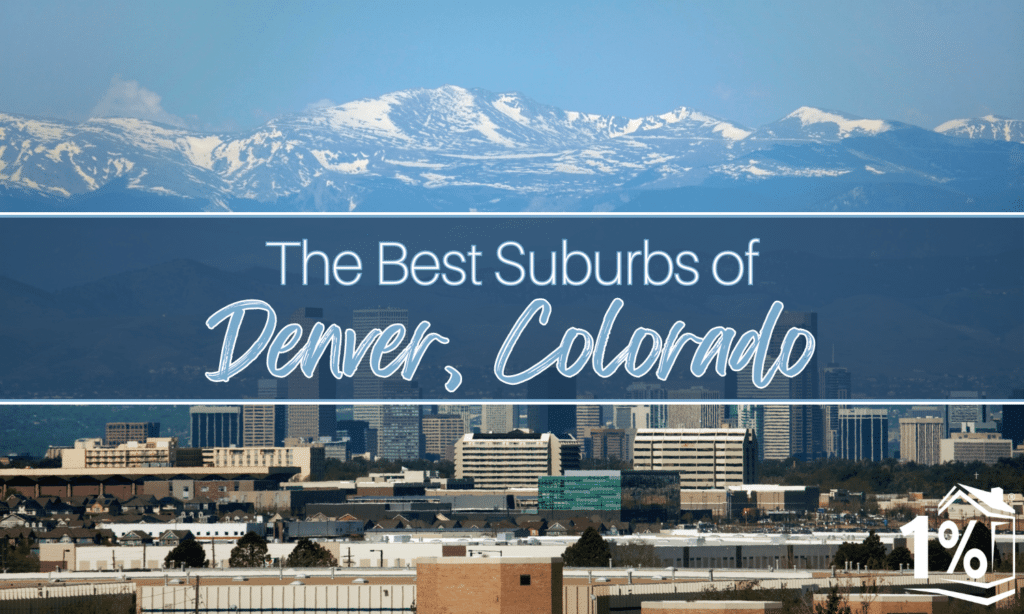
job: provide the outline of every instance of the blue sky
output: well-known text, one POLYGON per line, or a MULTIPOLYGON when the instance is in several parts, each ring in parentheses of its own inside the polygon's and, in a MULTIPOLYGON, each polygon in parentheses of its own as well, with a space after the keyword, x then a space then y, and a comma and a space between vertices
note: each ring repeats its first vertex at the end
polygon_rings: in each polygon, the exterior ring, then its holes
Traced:
POLYGON ((536 101, 569 110, 636 117, 688 106, 753 128, 775 120, 805 104, 865 117, 893 119, 931 128, 949 119, 993 114, 1024 119, 1024 1, 949 2, 558 2, 481 3, 465 2, 51 2, 0 1, 0 112, 82 120, 96 114, 134 115, 211 130, 241 130, 326 99, 339 103, 402 89, 456 85, 522 93, 536 101))

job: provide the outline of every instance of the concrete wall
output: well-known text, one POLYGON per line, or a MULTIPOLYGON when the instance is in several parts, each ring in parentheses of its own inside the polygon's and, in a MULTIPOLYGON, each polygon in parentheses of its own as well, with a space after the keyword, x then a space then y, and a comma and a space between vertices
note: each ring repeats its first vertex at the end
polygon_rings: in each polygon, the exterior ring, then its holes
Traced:
POLYGON ((90 607, 98 611, 114 612, 125 611, 127 606, 134 605, 136 601, 135 584, 128 582, 111 582, 101 584, 95 583, 75 585, 52 585, 35 587, 15 588, 0 590, 0 610, 6 614, 58 614, 74 605, 84 609, 90 607))
MULTIPOLYGON (((309 585, 268 585, 252 581, 237 582, 229 584, 199 585, 199 611, 213 611, 226 612, 235 607, 241 611, 287 611, 291 612, 342 611, 387 611, 396 612, 409 611, 416 598, 415 585, 353 584, 347 578, 344 583, 309 585)), ((138 601, 142 612, 191 611, 196 607, 196 586, 192 585, 139 586, 138 601)))

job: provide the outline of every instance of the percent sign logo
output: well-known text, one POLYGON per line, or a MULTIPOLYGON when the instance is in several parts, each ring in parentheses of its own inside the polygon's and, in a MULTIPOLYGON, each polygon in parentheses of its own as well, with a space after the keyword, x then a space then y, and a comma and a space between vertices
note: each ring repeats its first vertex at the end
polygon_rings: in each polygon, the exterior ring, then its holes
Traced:
MULTIPOLYGON (((946 573, 952 573, 958 567, 978 520, 971 520, 961 540, 958 526, 953 521, 947 520, 939 527, 938 538, 943 548, 949 549, 956 546, 956 551, 946 573)), ((963 562, 965 571, 972 579, 977 580, 984 576, 988 569, 989 562, 984 552, 977 548, 972 548, 967 552, 963 562)))
MULTIPOLYGON (((990 563, 994 562, 996 551, 996 532, 999 527, 1005 527, 1011 535, 1011 552, 1015 552, 1016 532, 1016 519, 1014 509, 1006 504, 1001 487, 986 491, 961 484, 951 489, 939 504, 938 513, 946 512, 954 502, 967 503, 989 519, 991 530, 991 540, 988 555, 979 547, 968 548, 972 534, 979 522, 971 519, 961 537, 959 526, 951 520, 947 520, 940 525, 938 532, 939 544, 946 549, 956 549, 946 573, 952 575, 962 562, 965 573, 972 581, 951 580, 949 581, 979 589, 993 589, 1016 578, 1016 560, 1013 561, 1013 571, 1009 576, 989 582, 979 582, 989 571, 990 563)), ((903 535, 912 535, 914 542, 914 578, 928 579, 928 516, 917 516, 914 520, 901 527, 903 535)), ((983 605, 989 605, 1014 593, 1013 589, 987 597, 945 589, 910 589, 917 591, 943 595, 966 600, 983 605)))

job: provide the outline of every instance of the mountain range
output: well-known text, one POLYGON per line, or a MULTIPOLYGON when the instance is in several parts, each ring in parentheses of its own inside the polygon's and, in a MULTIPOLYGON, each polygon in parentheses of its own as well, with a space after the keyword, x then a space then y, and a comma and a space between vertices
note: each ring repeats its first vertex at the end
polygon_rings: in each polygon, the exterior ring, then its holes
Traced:
POLYGON ((249 132, 230 134, 202 133, 131 118, 98 118, 79 123, 0 114, 0 209, 33 211, 227 211, 515 211, 834 210, 1021 211, 1024 191, 1024 121, 993 117, 950 120, 932 131, 891 120, 857 118, 843 113, 805 107, 755 130, 685 107, 654 116, 633 119, 567 111, 538 103, 521 95, 447 86, 435 89, 408 90, 274 119, 249 132))

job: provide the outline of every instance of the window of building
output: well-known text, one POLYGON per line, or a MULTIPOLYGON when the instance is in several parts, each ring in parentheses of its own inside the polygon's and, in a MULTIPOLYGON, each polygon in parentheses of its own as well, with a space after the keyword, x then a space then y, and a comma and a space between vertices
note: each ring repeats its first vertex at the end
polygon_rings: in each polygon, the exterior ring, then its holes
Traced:
POLYGON ((527 586, 531 584, 531 576, 529 575, 520 575, 520 585, 525 586, 527 586))

